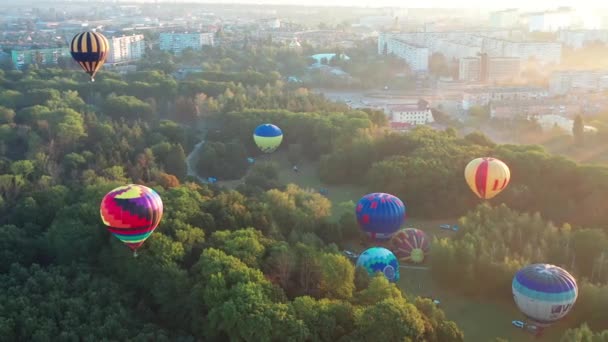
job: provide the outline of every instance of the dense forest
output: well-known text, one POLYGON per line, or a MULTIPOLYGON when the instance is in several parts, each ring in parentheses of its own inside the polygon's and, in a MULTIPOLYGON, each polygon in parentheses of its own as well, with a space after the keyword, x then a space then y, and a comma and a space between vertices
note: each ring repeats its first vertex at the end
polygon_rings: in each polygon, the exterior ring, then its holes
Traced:
MULTIPOLYGON (((58 340, 285 341, 462 341, 465 335, 431 300, 409 296, 382 276, 369 277, 338 252, 343 239, 361 237, 352 214, 332 219, 332 203, 323 195, 278 182, 276 166, 270 163, 246 164, 246 156, 258 156, 250 134, 258 123, 275 122, 284 132, 283 148, 294 162, 319 162, 319 177, 329 184, 360 184, 372 191, 388 191, 404 199, 412 216, 427 217, 463 216, 456 237, 434 241, 431 263, 434 278, 451 284, 464 295, 509 297, 512 274, 519 266, 536 261, 551 262, 568 268, 578 277, 581 290, 578 303, 567 320, 573 329, 566 332, 564 342, 576 336, 605 336, 608 328, 603 314, 608 303, 607 248, 605 201, 608 194, 608 168, 582 165, 550 155, 538 146, 500 146, 478 133, 460 138, 452 128, 441 132, 422 127, 407 134, 389 133, 383 113, 370 110, 356 111, 283 81, 285 61, 291 52, 279 49, 249 47, 234 61, 228 51, 206 52, 206 70, 181 78, 173 75, 175 60, 163 54, 142 62, 139 72, 123 75, 103 70, 91 84, 83 73, 70 69, 5 70, 0 72, 0 254, 0 333, 9 340, 54 341, 58 340), (134 259, 128 249, 105 230, 98 213, 102 196, 117 186, 132 182, 153 187, 163 199, 165 213, 159 227, 134 259), (465 162, 480 155, 498 156, 512 168, 511 186, 493 201, 480 206, 462 179, 465 162), (229 179, 245 177, 236 191, 199 183, 186 175, 186 155, 204 134, 207 144, 201 149, 198 168, 206 175, 229 179), (468 292, 470 281, 480 286, 476 293, 468 292)), ((197 57, 187 54, 179 61, 197 57)))

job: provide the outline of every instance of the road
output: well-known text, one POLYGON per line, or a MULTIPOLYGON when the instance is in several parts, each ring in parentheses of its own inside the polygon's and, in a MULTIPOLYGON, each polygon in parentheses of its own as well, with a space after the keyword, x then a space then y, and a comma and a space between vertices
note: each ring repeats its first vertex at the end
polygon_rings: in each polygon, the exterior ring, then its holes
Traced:
POLYGON ((189 154, 186 159, 187 171, 187 175, 190 176, 196 177, 200 182, 204 183, 208 183, 206 179, 198 175, 195 169, 196 162, 198 161, 198 155, 200 150, 204 144, 206 140, 202 140, 194 146, 193 150, 189 154))

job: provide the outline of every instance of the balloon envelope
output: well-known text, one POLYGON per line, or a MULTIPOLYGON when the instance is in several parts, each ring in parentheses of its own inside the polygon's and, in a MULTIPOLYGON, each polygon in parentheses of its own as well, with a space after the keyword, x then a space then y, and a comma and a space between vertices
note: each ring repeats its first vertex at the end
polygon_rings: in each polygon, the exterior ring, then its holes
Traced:
POLYGON ((272 124, 262 124, 255 129, 253 136, 254 140, 256 144, 263 152, 268 153, 274 152, 280 145, 283 138, 283 134, 280 128, 272 124))
POLYGON ((76 34, 73 38, 70 45, 70 51, 73 58, 82 68, 86 72, 91 76, 91 80, 93 80, 95 75, 105 62, 109 51, 109 43, 106 37, 101 34, 101 33, 89 31, 76 34))
POLYGON ((562 268, 548 264, 533 264, 520 269, 516 274, 512 282, 512 288, 514 300, 521 312, 540 326, 547 326, 564 317, 572 308, 577 298, 578 293, 578 289, 576 281, 574 277, 562 268))
POLYGON ((402 226, 405 220, 406 210, 405 206, 399 198, 390 194, 382 193, 372 193, 364 196, 359 200, 356 209, 356 214, 357 220, 361 228, 371 237, 377 239, 387 239, 402 226))
POLYGON ((373 247, 366 250, 358 257, 356 265, 358 267, 362 267, 367 271, 370 276, 374 276, 376 272, 382 272, 387 279, 392 282, 398 281, 400 277, 399 270, 399 263, 395 255, 388 249, 381 247, 373 247))
POLYGON ((464 175, 467 183, 473 192, 481 199, 491 199, 505 189, 509 182, 510 178, 510 171, 507 165, 503 162, 495 158, 484 157, 475 159, 469 162, 465 169, 464 175))
POLYGON ((128 246, 135 252, 152 233, 156 228, 161 220, 163 212, 163 204, 159 195, 153 189, 140 185, 130 184, 128 185, 119 187, 111 191, 105 195, 101 203, 100 212, 102 220, 112 234, 128 246))
POLYGON ((430 248, 430 242, 428 237, 424 231, 414 228, 407 228, 405 229, 401 229, 392 236, 390 241, 391 249, 399 259, 399 260, 408 262, 421 263, 429 252, 430 248))

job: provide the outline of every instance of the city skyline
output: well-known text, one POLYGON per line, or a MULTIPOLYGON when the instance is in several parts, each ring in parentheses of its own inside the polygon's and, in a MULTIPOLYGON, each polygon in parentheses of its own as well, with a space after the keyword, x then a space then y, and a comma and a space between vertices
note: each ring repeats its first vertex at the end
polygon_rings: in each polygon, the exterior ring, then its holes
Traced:
MULTIPOLYGON (((449 9, 453 8, 464 9, 497 10, 512 8, 527 11, 535 11, 550 10, 562 7, 571 7, 575 9, 587 10, 592 9, 608 10, 608 4, 602 4, 593 0, 582 0, 578 1, 570 0, 539 0, 535 1, 513 0, 508 3, 477 0, 464 0, 456 2, 448 0, 431 0, 415 2, 406 2, 398 0, 283 0, 87 0, 67 0, 66 3, 104 3, 141 4, 168 3, 185 4, 189 3, 210 4, 279 5, 315 7, 349 7, 372 8, 388 7, 407 8, 442 8, 449 9)), ((47 0, 27 0, 20 2, 21 5, 30 4, 56 4, 61 1, 47 0)), ((15 3, 4 3, 0 2, 0 8, 4 6, 15 7, 15 3)))

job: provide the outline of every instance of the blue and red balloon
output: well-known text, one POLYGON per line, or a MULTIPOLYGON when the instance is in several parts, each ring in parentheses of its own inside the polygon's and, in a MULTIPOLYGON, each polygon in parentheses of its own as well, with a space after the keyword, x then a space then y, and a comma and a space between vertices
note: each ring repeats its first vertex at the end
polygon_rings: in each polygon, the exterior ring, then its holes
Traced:
POLYGON ((358 202, 356 208, 356 214, 357 220, 362 230, 372 238, 380 240, 388 239, 404 224, 406 216, 406 209, 404 203, 397 197, 393 195, 385 193, 371 193, 362 197, 358 202))

